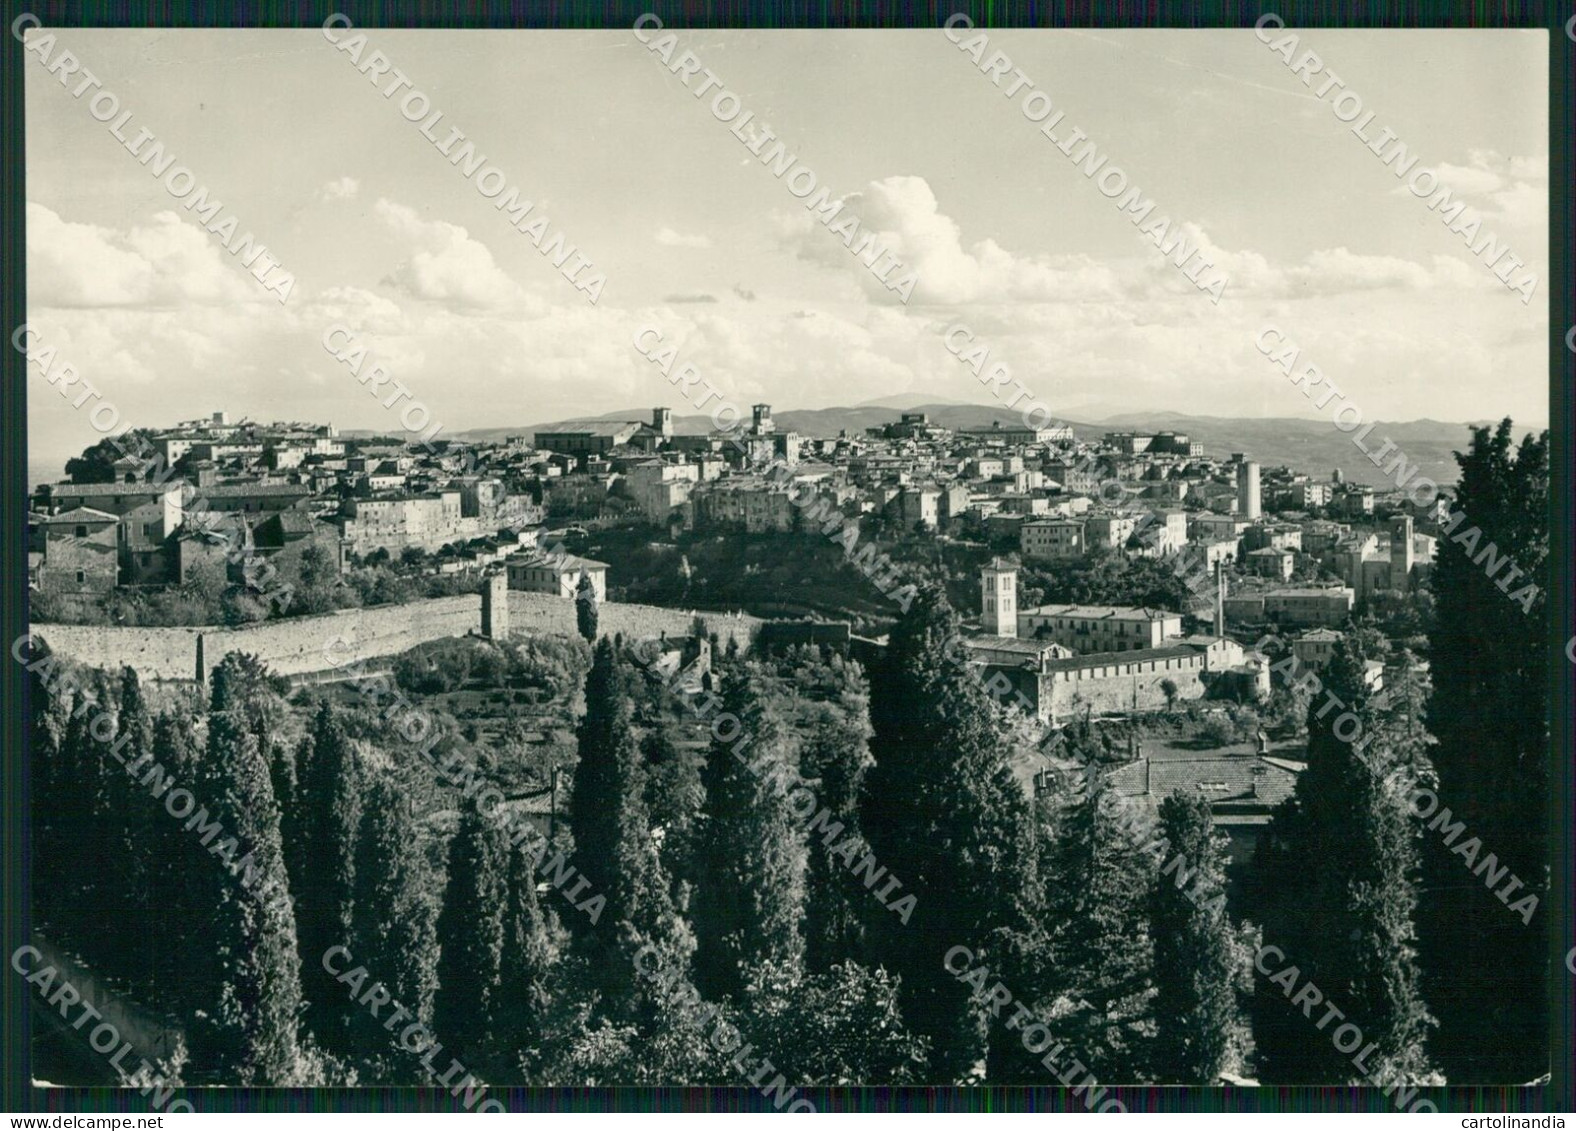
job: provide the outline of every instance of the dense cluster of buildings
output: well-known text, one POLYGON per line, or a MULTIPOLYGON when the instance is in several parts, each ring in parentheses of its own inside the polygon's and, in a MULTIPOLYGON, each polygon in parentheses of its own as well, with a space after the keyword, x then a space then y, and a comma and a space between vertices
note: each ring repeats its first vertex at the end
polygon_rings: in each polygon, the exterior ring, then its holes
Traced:
MULTIPOLYGON (((75 481, 44 484, 35 489, 28 521, 30 585, 47 593, 102 593, 115 588, 186 584, 206 564, 234 582, 252 582, 316 548, 318 567, 339 574, 352 560, 413 560, 421 570, 444 573, 520 564, 532 557, 545 512, 529 493, 511 492, 505 482, 527 483, 533 474, 530 454, 499 447, 484 462, 459 449, 423 450, 385 440, 341 438, 332 425, 237 422, 219 413, 146 436, 142 447, 101 466, 79 461, 75 481)), ((547 555, 550 566, 574 571, 569 586, 591 573, 605 592, 605 565, 547 555)), ((516 568, 521 587, 558 593, 563 579, 516 568)))
POLYGON ((846 525, 880 515, 885 537, 926 536, 953 539, 1046 569, 1099 552, 1191 562, 1221 582, 1214 599, 1176 610, 1058 606, 996 614, 995 649, 1052 684, 1126 679, 1155 674, 1185 698, 1206 673, 1233 669, 1241 657, 1184 632, 1183 615, 1241 632, 1268 625, 1299 631, 1338 628, 1376 594, 1410 590, 1432 565, 1441 509, 1424 512, 1332 477, 1327 483, 1239 455, 1212 456, 1185 434, 1128 430, 1082 440, 1064 425, 996 424, 952 431, 916 411, 859 435, 805 436, 780 428, 762 403, 727 433, 677 434, 670 409, 654 408, 646 418, 579 420, 465 449, 340 436, 331 424, 231 422, 222 412, 151 434, 146 451, 76 475, 80 482, 45 484, 35 491, 29 529, 31 582, 42 591, 81 592, 185 582, 200 563, 286 559, 313 546, 337 570, 352 562, 392 560, 409 569, 502 571, 514 587, 569 595, 584 575, 605 594, 608 565, 545 549, 559 532, 627 526, 654 528, 658 536, 788 533, 818 524, 834 510, 846 525), (1084 658, 1110 654, 1120 662, 1091 665, 1084 658))
MULTIPOLYGON (((973 659, 1020 690, 1047 721, 1084 708, 1112 712, 1157 709, 1218 690, 1249 698, 1268 693, 1268 671, 1230 637, 1270 630, 1311 644, 1297 653, 1314 663, 1321 635, 1347 624, 1359 607, 1382 592, 1405 594, 1425 576, 1434 558, 1439 508, 1427 514, 1403 500, 1347 483, 1338 471, 1327 482, 1239 455, 1210 457, 1198 442, 1176 432, 1113 431, 1096 440, 1081 440, 1066 426, 1034 428, 1008 424, 950 431, 916 411, 859 435, 800 437, 774 432, 769 406, 756 406, 752 422, 736 436, 673 437, 660 409, 651 424, 625 421, 626 448, 605 447, 565 471, 566 481, 586 477, 597 489, 572 496, 578 521, 616 523, 637 519, 671 532, 764 534, 805 529, 803 498, 812 494, 849 521, 881 515, 890 537, 927 534, 1017 554, 1017 561, 1047 569, 1101 552, 1189 562, 1212 579, 1210 596, 1185 609, 1074 606, 1016 607, 1016 565, 998 560, 982 570, 980 632, 969 642, 973 659)), ((606 421, 561 427, 537 440, 561 453, 588 451, 606 421)))
POLYGON ((1227 635, 1218 591, 1224 588, 1224 570, 1217 571, 1217 602, 1212 631, 1184 632, 1185 618, 1181 612, 1142 607, 1059 604, 1022 608, 1017 598, 1019 569, 1011 563, 997 558, 980 570, 981 610, 979 629, 964 640, 971 657, 1003 691, 1010 689, 1016 702, 1044 722, 1058 723, 1083 712, 1114 714, 1154 711, 1206 696, 1218 681, 1221 694, 1230 683, 1233 697, 1255 699, 1269 694, 1269 666, 1227 635))
MULTIPOLYGON (((1053 727, 1077 716, 1129 716, 1205 699, 1260 700, 1270 694, 1270 664, 1251 643, 1273 633, 1303 670, 1328 665, 1344 628, 1370 602, 1411 591, 1432 567, 1445 502, 1421 510, 1399 496, 1260 464, 1244 455, 1212 456, 1184 434, 1123 431, 1085 440, 1065 426, 992 425, 952 431, 916 411, 859 435, 807 436, 780 429, 763 403, 728 433, 677 434, 671 410, 656 407, 645 419, 579 420, 463 449, 340 436, 331 425, 232 423, 221 413, 150 435, 144 452, 101 466, 80 462, 75 481, 37 487, 29 520, 29 581, 42 592, 79 593, 186 583, 205 562, 250 582, 259 563, 304 565, 309 549, 319 570, 386 562, 404 572, 477 572, 484 585, 484 631, 505 587, 572 599, 583 583, 606 601, 612 565, 566 552, 562 538, 621 527, 644 531, 653 540, 846 532, 876 519, 876 540, 944 539, 979 562, 979 610, 965 615, 965 654, 993 692, 1053 727), (1155 608, 1140 604, 1020 603, 1021 574, 1053 575, 1094 555, 1146 558, 1191 576, 1185 608, 1155 608)), ((1301 767, 1261 747, 1252 759, 1236 753, 1157 762, 1138 752, 1113 771, 1117 791, 1147 805, 1179 787, 1207 793, 1217 825, 1231 834, 1233 859, 1244 854, 1301 767)), ((816 641, 840 648, 881 643, 852 635, 850 625, 806 622, 768 624, 761 647, 816 641)))

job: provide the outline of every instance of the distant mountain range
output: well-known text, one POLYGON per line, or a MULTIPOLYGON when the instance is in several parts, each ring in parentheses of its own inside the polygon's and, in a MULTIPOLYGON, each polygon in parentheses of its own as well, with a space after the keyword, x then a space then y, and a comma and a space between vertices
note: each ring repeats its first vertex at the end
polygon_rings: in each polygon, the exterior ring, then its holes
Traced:
POLYGON ((861 403, 856 407, 883 407, 909 411, 928 405, 966 405, 968 402, 932 393, 910 392, 872 399, 861 403))
MULTIPOLYGON (((1240 452, 1266 466, 1284 465, 1319 478, 1328 478, 1333 469, 1340 469, 1348 480, 1378 486, 1393 482, 1380 466, 1375 466, 1352 442, 1351 434, 1341 432, 1327 419, 1210 417, 1167 411, 1121 413, 1095 423, 1067 420, 1080 439, 1095 440, 1110 431, 1175 431, 1203 444, 1211 457, 1240 452)), ((776 428, 816 437, 832 438, 842 432, 861 437, 866 429, 897 421, 902 412, 922 411, 938 426, 955 429, 1021 421, 1018 412, 995 406, 935 402, 910 403, 913 393, 881 399, 895 404, 868 403, 855 406, 774 412, 776 428)), ((1442 484, 1454 483, 1459 473, 1452 453, 1469 445, 1469 425, 1425 419, 1405 422, 1377 422, 1364 444, 1376 453, 1388 437, 1420 472, 1442 484)), ((510 435, 552 430, 565 422, 557 421, 528 426, 480 429, 456 435, 478 441, 496 441, 510 435)), ((674 415, 674 430, 680 434, 702 434, 714 428, 709 415, 674 415)), ((649 408, 602 414, 588 419, 649 420, 649 408)))

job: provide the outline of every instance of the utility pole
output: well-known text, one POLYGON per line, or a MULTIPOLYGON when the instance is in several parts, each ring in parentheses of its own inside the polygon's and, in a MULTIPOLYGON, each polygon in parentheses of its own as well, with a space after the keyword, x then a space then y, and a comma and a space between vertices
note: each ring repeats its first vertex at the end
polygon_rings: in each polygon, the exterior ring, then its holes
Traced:
POLYGON ((556 844, 556 797, 558 789, 558 779, 561 768, 555 765, 550 769, 550 812, 548 841, 550 846, 556 844))

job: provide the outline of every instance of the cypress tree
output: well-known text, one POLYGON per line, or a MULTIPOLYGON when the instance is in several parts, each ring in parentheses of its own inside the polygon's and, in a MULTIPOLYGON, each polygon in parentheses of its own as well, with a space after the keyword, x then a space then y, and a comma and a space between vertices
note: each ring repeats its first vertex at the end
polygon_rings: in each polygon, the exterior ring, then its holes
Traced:
POLYGON ((66 762, 71 703, 58 677, 59 663, 41 640, 33 639, 26 688, 29 717, 29 774, 31 795, 32 843, 31 891, 33 896, 35 921, 41 925, 58 927, 57 919, 66 889, 68 847, 64 827, 69 785, 66 762))
MULTIPOLYGON (((1271 832, 1277 843, 1265 860, 1279 897, 1266 908, 1265 941, 1284 949, 1286 960, 1361 1028, 1364 1041, 1376 1046, 1362 1061, 1373 1071, 1404 1082, 1426 1082, 1432 1075, 1423 1045, 1433 1022, 1421 996, 1416 950, 1418 833, 1405 808, 1405 794, 1388 782, 1395 769, 1426 763, 1415 706, 1404 698, 1389 712, 1369 698, 1363 675, 1371 643, 1348 634, 1323 672, 1324 690, 1346 704, 1362 728, 1357 732, 1321 699, 1310 705, 1308 763, 1287 806, 1277 813, 1271 832)), ((1255 1002, 1262 1024, 1260 1077, 1279 1083, 1364 1083, 1362 1071, 1286 998, 1281 987, 1260 981, 1255 1002)))
POLYGON ((353 746, 332 706, 325 700, 315 715, 300 788, 299 874, 300 938, 304 988, 308 1003, 307 1024, 330 1049, 346 1049, 347 1029, 356 1007, 323 967, 323 956, 330 947, 349 944, 356 888, 357 838, 361 824, 363 776, 353 746))
POLYGON ((882 865, 905 886, 890 897, 887 910, 869 903, 876 928, 875 950, 900 977, 904 1015, 918 1034, 930 1040, 932 1080, 939 1083, 966 1079, 984 1053, 983 1019, 969 989, 943 968, 943 957, 955 944, 971 947, 980 962, 989 963, 1008 932, 1023 926, 1030 876, 1027 797, 1010 772, 993 705, 981 681, 965 670, 956 617, 941 590, 929 585, 920 590, 891 635, 884 661, 872 670, 873 767, 867 776, 861 808, 865 833, 882 865))
POLYGON ((244 661, 228 655, 215 670, 199 808, 190 833, 208 850, 210 875, 205 890, 213 896, 211 923, 213 952, 210 1008, 194 1042, 194 1061, 226 1081, 259 1086, 291 1083, 298 1066, 297 1021, 301 1001, 300 962, 279 833, 279 814, 267 765, 248 715, 246 697, 251 687, 244 661), (195 823, 204 808, 219 828, 211 835, 195 823))
POLYGON ((788 800, 789 785, 798 778, 796 752, 779 718, 764 700, 758 671, 747 665, 724 678, 721 712, 714 721, 712 743, 703 776, 707 796, 699 837, 698 880, 692 912, 696 941, 696 986, 712 1000, 741 994, 749 968, 763 963, 796 970, 804 952, 798 926, 803 912, 805 851, 802 824, 796 820, 788 800), (739 723, 736 731, 727 724, 730 717, 739 723))
POLYGON ((818 805, 844 826, 844 835, 828 845, 823 835, 809 838, 804 926, 807 970, 821 974, 842 963, 859 960, 864 954, 864 925, 867 903, 873 898, 836 849, 849 838, 863 839, 860 824, 859 801, 865 775, 873 763, 869 751, 868 699, 861 679, 850 673, 846 690, 837 706, 816 704, 801 755, 803 774, 814 783, 818 805))
POLYGON ((702 774, 705 751, 676 741, 668 726, 659 723, 642 741, 647 809, 653 830, 661 830, 659 861, 675 892, 675 901, 679 900, 681 890, 693 887, 695 838, 705 795, 702 774))
POLYGON ((607 902, 599 915, 576 915, 572 919, 578 951, 600 964, 620 937, 624 922, 646 935, 656 930, 670 910, 644 801, 645 783, 638 738, 634 730, 626 673, 612 642, 604 638, 597 644, 585 684, 585 712, 578 726, 578 755, 568 813, 575 845, 571 863, 588 884, 581 898, 605 897, 607 902))
POLYGON ((507 901, 503 923, 503 943, 494 1030, 496 1049, 493 1058, 497 1063, 517 1069, 522 1055, 540 1043, 549 1000, 547 989, 548 974, 555 955, 537 898, 532 856, 521 846, 515 846, 508 854, 507 901))
POLYGON ((58 852, 55 862, 57 877, 54 894, 57 911, 55 925, 65 938, 75 938, 92 895, 88 876, 83 872, 86 861, 86 839, 93 814, 82 791, 90 767, 91 743, 88 732, 90 694, 80 687, 65 700, 67 713, 61 741, 58 772, 55 780, 59 783, 61 800, 54 822, 58 852), (66 801, 68 787, 75 798, 74 804, 66 801))
POLYGON ((508 846, 500 826, 484 817, 474 799, 465 804, 458 829, 449 846, 447 882, 437 926, 440 954, 437 970, 438 986, 434 1006, 434 1022, 438 1036, 455 1055, 490 1044, 498 1017, 506 920, 510 895, 507 882, 508 846))
MULTIPOLYGON (((311 851, 310 842, 314 820, 313 812, 322 802, 312 791, 315 785, 312 760, 316 745, 315 735, 323 703, 307 724, 297 752, 291 762, 293 780, 289 783, 292 803, 287 805, 282 801, 281 827, 284 843, 286 868, 298 900, 304 900, 310 884, 310 876, 315 864, 311 851)), ((298 916, 305 931, 305 912, 298 906, 298 916)), ((275 763, 276 783, 282 776, 282 767, 275 763)))
POLYGON ((155 823, 169 816, 156 811, 157 804, 134 778, 154 755, 154 725, 135 670, 128 666, 122 671, 114 752, 105 768, 109 772, 110 828, 117 835, 104 867, 123 929, 115 933, 113 967, 141 984, 149 978, 159 944, 157 924, 166 911, 152 902, 152 874, 156 864, 153 841, 155 823))
POLYGON ((213 949, 207 932, 212 909, 201 896, 211 876, 213 862, 196 835, 186 830, 164 801, 173 789, 198 790, 202 760, 192 716, 182 709, 162 712, 154 727, 154 758, 139 771, 136 784, 154 810, 151 820, 153 866, 150 903, 160 914, 162 944, 155 953, 154 999, 179 1016, 190 1016, 195 1010, 208 1008, 201 996, 205 982, 195 974, 211 962, 213 949))
MULTIPOLYGON (((369 970, 368 985, 380 982, 410 1015, 410 1022, 431 1026, 436 974, 437 941, 432 877, 408 795, 380 775, 369 781, 355 858, 355 891, 350 949, 355 963, 369 970)), ((411 1063, 410 1053, 395 1049, 396 1033, 391 1033, 362 1005, 352 1006, 352 1030, 355 1047, 372 1079, 382 1083, 419 1083, 422 1071, 411 1063)))
POLYGON ((60 918, 63 931, 88 958, 102 962, 114 950, 102 931, 95 909, 101 901, 116 908, 118 896, 105 873, 105 863, 122 841, 121 816, 115 812, 114 781, 110 773, 110 743, 103 740, 106 722, 113 723, 114 699, 104 673, 96 672, 74 695, 66 729, 62 760, 69 792, 61 818, 63 857, 63 894, 60 918))
MULTIPOLYGON (((1055 877, 1061 830, 1071 806, 1068 782, 1043 778, 1030 805, 1029 878, 1023 900, 1023 913, 1020 923, 1002 933, 991 970, 1024 1004, 1035 1006, 1051 1000, 1058 957, 1051 947, 1054 925, 1045 909, 1048 894, 1043 877, 1055 877)), ((993 1084, 1025 1084, 1046 1081, 1048 1074, 1038 1060, 1027 1053, 1019 1033, 1004 1029, 1005 1017, 986 1020, 987 1048, 985 1082, 993 1084)))
POLYGON ((1432 814, 1423 837, 1429 893, 1421 926, 1430 997, 1441 1023, 1435 1051, 1451 1083, 1510 1084, 1535 1079, 1548 1071, 1548 848, 1546 821, 1550 740, 1547 631, 1549 450, 1547 432, 1513 445, 1509 419, 1493 430, 1474 428, 1469 450, 1456 456, 1461 471, 1450 521, 1441 532, 1431 583, 1436 599, 1436 624, 1429 637, 1433 682, 1428 724, 1439 743, 1432 756, 1438 773, 1439 812, 1432 814), (1490 883, 1489 853, 1509 871, 1504 879, 1490 883), (1448 839, 1443 827, 1453 821, 1465 823, 1465 833, 1448 839))
POLYGON ((1214 1085, 1224 1073, 1244 1074, 1251 1038, 1243 1004, 1252 989, 1253 934, 1236 931, 1225 912, 1225 836, 1214 833, 1209 802, 1202 795, 1177 792, 1163 799, 1159 807, 1160 824, 1170 858, 1156 877, 1151 895, 1150 921, 1154 947, 1153 966, 1156 991, 1153 1007, 1157 1030, 1152 1060, 1153 1077, 1162 1084, 1214 1085))
POLYGON ((589 573, 582 573, 576 591, 576 619, 578 632, 586 642, 594 645, 597 639, 599 614, 596 590, 589 573))
POLYGON ((293 893, 301 893, 304 869, 300 860, 302 829, 301 799, 297 758, 296 753, 285 742, 274 740, 268 745, 270 777, 277 803, 280 809, 280 823, 286 871, 293 893))
MULTIPOLYGON (((1149 901, 1159 853, 1158 829, 1151 829, 1115 794, 1107 776, 1096 769, 1080 773, 1057 821, 1056 840, 1049 854, 1052 863, 1044 885, 1044 914, 1049 924, 1049 956, 1037 981, 1042 1016, 1059 1018, 1054 1030, 1102 1082, 1154 1078, 1148 1057, 1154 1032, 1154 960, 1149 901)), ((1036 1066, 1043 1080, 1051 1074, 1041 1065, 1036 1066)))

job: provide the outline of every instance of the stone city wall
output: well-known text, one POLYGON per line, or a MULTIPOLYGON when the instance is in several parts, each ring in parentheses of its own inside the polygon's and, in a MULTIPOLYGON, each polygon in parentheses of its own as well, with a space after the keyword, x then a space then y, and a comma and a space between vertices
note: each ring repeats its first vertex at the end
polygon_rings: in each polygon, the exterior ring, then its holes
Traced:
MULTIPOLYGON (((338 636, 348 643, 334 647, 335 658, 391 656, 434 640, 481 631, 481 595, 467 594, 388 606, 343 610, 326 615, 285 619, 246 626, 148 627, 36 624, 32 631, 52 649, 88 666, 113 671, 131 665, 144 679, 189 681, 199 678, 199 656, 203 679, 232 651, 253 653, 282 675, 306 674, 330 668, 324 657, 326 643, 338 636)), ((731 637, 745 648, 759 619, 741 614, 708 613, 608 602, 599 608, 599 630, 606 635, 620 633, 627 639, 686 635, 695 616, 701 615, 724 648, 731 637)), ((511 634, 577 633, 574 601, 542 594, 511 590, 507 593, 511 634)))

